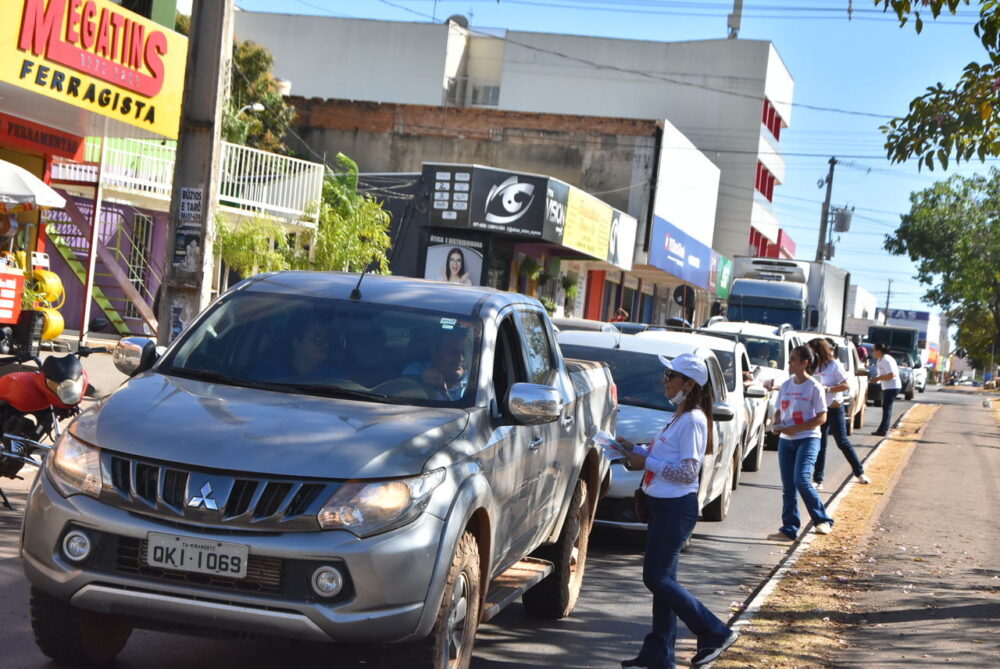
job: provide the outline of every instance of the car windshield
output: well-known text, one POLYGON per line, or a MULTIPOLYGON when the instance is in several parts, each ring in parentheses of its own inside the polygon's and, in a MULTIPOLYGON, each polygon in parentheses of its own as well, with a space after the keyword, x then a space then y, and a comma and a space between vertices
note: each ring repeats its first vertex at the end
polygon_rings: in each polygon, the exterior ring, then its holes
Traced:
POLYGON ((782 340, 778 339, 756 337, 751 335, 741 334, 738 337, 740 342, 744 344, 752 363, 764 367, 783 369, 785 365, 782 340))
POLYGON ((439 406, 467 406, 474 400, 481 326, 466 315, 432 312, 397 306, 303 296, 238 291, 222 298, 183 338, 157 369, 161 373, 270 390, 394 403, 439 406))
POLYGON ((674 411, 674 405, 663 396, 663 376, 664 368, 656 354, 568 344, 559 344, 562 351, 566 357, 607 363, 617 388, 619 403, 627 405, 656 409, 666 411, 674 411))

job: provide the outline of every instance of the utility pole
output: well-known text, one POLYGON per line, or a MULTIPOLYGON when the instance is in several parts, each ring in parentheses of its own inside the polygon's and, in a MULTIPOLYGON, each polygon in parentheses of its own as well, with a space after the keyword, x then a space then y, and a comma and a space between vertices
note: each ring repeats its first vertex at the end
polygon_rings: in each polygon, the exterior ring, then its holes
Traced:
POLYGON ((743 0, 734 0, 733 12, 727 18, 728 32, 727 39, 737 39, 741 26, 741 22, 743 6, 743 0))
POLYGON ((161 288, 158 315, 158 343, 166 345, 208 304, 211 293, 214 256, 215 218, 220 167, 222 113, 227 94, 233 39, 233 0, 197 1, 192 4, 191 30, 183 99, 181 125, 175 162, 173 195, 170 208, 170 231, 164 284, 161 288))
POLYGON ((831 157, 829 161, 830 166, 828 175, 826 178, 826 194, 824 202, 822 206, 819 240, 816 255, 816 262, 824 262, 826 255, 827 233, 827 228, 829 224, 830 209, 832 193, 832 188, 834 173, 834 169, 838 159, 831 157))
POLYGON ((884 317, 885 325, 889 325, 889 308, 891 292, 892 279, 888 279, 888 285, 886 297, 885 310, 884 317))

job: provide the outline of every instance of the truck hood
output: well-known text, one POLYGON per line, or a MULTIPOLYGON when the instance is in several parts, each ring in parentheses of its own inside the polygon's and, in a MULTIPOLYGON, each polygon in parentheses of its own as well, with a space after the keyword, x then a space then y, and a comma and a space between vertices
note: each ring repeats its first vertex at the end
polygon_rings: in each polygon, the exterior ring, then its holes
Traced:
POLYGON ((674 413, 670 411, 625 405, 619 405, 616 426, 616 436, 623 436, 638 444, 649 444, 671 419, 674 413))
POLYGON ((461 434, 469 419, 464 409, 417 407, 302 395, 230 386, 151 373, 136 377, 77 419, 72 429, 80 439, 100 447, 130 455, 193 466, 281 476, 342 479, 407 476, 421 473, 427 458, 461 434))

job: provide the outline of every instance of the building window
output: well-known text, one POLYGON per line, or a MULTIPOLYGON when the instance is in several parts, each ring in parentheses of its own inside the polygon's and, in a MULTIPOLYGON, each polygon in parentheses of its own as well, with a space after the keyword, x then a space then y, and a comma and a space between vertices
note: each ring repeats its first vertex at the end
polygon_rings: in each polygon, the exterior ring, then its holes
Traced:
POLYGON ((764 98, 761 123, 765 126, 772 135, 775 140, 780 140, 781 130, 784 124, 782 119, 768 99, 764 98))
POLYGON ((499 102, 500 85, 496 85, 474 84, 472 90, 472 105, 493 106, 498 106, 499 102))

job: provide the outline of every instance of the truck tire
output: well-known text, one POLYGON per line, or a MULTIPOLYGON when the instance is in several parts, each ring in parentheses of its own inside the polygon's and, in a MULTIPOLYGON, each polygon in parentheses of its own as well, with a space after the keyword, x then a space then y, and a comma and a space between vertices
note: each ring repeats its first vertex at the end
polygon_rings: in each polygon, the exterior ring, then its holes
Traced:
POLYGON ((914 396, 914 393, 912 387, 911 389, 907 391, 904 395, 906 401, 912 401, 914 396))
POLYGON ((526 612, 536 618, 559 619, 567 617, 575 607, 582 586, 590 535, 592 514, 588 505, 587 484, 582 479, 577 481, 568 512, 557 542, 553 545, 540 548, 534 556, 551 561, 555 566, 552 573, 522 595, 522 603, 526 612))
POLYGON ((449 570, 440 608, 430 635, 421 641, 390 646, 391 666, 404 666, 422 669, 468 669, 471 663, 474 640, 479 622, 481 606, 481 577, 478 545, 473 534, 466 532, 459 542, 449 570))
POLYGON ((30 593, 30 605, 31 623, 37 647, 47 656, 58 662, 77 665, 101 665, 111 663, 126 645, 132 631, 132 626, 120 617, 79 609, 32 586, 30 593))
POLYGON ((727 475, 727 479, 720 495, 704 507, 702 514, 704 520, 712 522, 719 522, 725 520, 728 514, 732 495, 732 483, 733 472, 731 468, 727 475))

